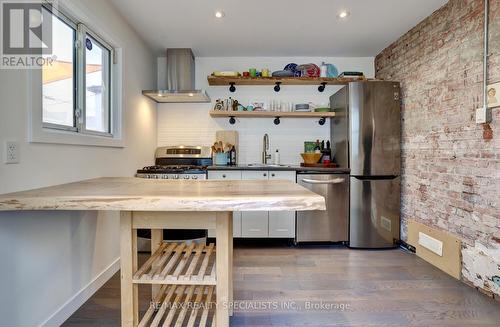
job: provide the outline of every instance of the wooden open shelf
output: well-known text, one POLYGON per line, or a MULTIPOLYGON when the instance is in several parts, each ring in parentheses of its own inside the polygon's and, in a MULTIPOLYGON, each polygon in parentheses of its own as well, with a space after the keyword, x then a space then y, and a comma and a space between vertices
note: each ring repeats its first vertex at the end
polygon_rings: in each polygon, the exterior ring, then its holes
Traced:
POLYGON ((216 285, 215 251, 215 247, 213 243, 208 245, 191 243, 190 245, 183 243, 178 244, 174 243, 163 242, 158 249, 143 265, 133 276, 133 283, 140 284, 162 284, 185 285, 216 285))
POLYGON ((333 112, 281 112, 275 111, 276 112, 265 111, 231 111, 213 110, 209 112, 211 117, 230 117, 263 118, 283 117, 300 118, 322 118, 335 117, 337 113, 333 112))
POLYGON ((237 85, 274 85, 279 82, 283 85, 321 85, 321 83, 325 83, 328 85, 345 85, 353 81, 360 81, 368 80, 365 78, 334 78, 312 77, 237 77, 230 77, 208 76, 207 78, 210 86, 228 86, 232 84, 237 85))
POLYGON ((185 326, 189 327, 200 326, 202 327, 215 326, 215 287, 204 285, 192 286, 180 285, 163 285, 158 294, 140 321, 137 327, 142 327, 149 326, 153 327, 162 326, 185 326))

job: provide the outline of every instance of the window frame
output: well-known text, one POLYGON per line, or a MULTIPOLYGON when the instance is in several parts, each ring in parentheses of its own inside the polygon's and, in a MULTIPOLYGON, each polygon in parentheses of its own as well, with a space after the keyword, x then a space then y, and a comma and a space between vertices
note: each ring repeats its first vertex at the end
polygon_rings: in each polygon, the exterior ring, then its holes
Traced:
POLYGON ((78 120, 77 125, 79 132, 98 136, 113 137, 113 117, 113 87, 113 68, 114 48, 107 42, 94 32, 88 28, 85 24, 79 22, 78 27, 77 43, 78 45, 78 55, 77 68, 79 72, 77 87, 78 99, 78 105, 75 114, 76 119, 78 120), (87 35, 88 35, 99 43, 99 45, 109 51, 109 61, 107 66, 103 66, 103 78, 105 85, 108 116, 108 132, 97 131, 88 129, 86 125, 86 52, 86 48, 85 44, 87 35), (104 71, 106 70, 107 78, 105 76, 104 71))
MULTIPOLYGON (((43 122, 43 90, 41 69, 32 69, 26 70, 27 74, 28 89, 27 100, 29 109, 28 132, 29 142, 36 143, 66 144, 124 148, 125 144, 122 90, 123 84, 122 80, 123 68, 123 49, 117 36, 109 33, 108 29, 103 27, 102 23, 93 19, 85 13, 77 6, 68 3, 63 6, 59 3, 58 8, 48 7, 49 12, 66 22, 70 21, 72 29, 74 24, 85 26, 85 31, 94 39, 99 42, 99 46, 110 50, 109 66, 108 70, 109 74, 108 88, 109 118, 108 124, 110 133, 89 130, 82 127, 77 116, 79 113, 81 119, 86 115, 84 110, 78 111, 81 96, 86 96, 86 90, 77 84, 82 80, 78 71, 85 72, 85 68, 82 64, 81 56, 76 53, 75 74, 76 83, 74 90, 76 97, 73 101, 76 103, 74 113, 76 130, 68 126, 43 122), (93 26, 91 30, 86 26, 93 26), (78 95, 78 88, 82 91, 78 95)), ((78 30, 75 34, 75 52, 80 51, 79 37, 78 30)))
MULTIPOLYGON (((53 129, 66 131, 73 132, 78 132, 77 119, 76 114, 78 99, 78 92, 77 88, 78 78, 78 58, 76 46, 76 42, 78 38, 78 25, 68 16, 64 13, 50 5, 46 4, 43 4, 42 7, 62 22, 69 27, 73 29, 74 32, 73 37, 73 126, 69 126, 60 124, 44 122, 43 119, 43 101, 42 104, 42 127, 48 129, 53 129)), ((43 96, 43 83, 42 85, 42 98, 43 96)))

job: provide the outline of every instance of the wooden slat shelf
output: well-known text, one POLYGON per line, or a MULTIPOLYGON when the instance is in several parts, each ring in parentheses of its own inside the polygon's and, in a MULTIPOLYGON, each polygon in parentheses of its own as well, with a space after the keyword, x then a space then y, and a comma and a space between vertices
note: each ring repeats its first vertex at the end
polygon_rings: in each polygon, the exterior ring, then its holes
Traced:
POLYGON ((133 276, 133 283, 140 284, 164 284, 187 285, 216 285, 215 252, 215 247, 213 243, 208 245, 191 243, 190 245, 183 243, 178 244, 174 243, 163 242, 158 249, 133 276))
POLYGON ((137 327, 143 327, 172 326, 179 327, 183 326, 192 327, 196 326, 205 327, 215 327, 215 286, 205 285, 193 285, 189 286, 183 285, 163 285, 158 294, 140 321, 137 327))
POLYGON ((207 79, 210 86, 229 86, 232 82, 235 85, 273 85, 279 82, 283 85, 319 85, 322 83, 327 83, 327 85, 345 85, 353 81, 360 81, 368 80, 365 78, 334 78, 312 77, 237 77, 208 76, 207 79))
POLYGON ((254 111, 231 111, 213 110, 209 112, 211 117, 243 117, 252 118, 250 117, 259 118, 287 117, 296 118, 322 118, 335 117, 337 113, 333 112, 286 112, 254 111))

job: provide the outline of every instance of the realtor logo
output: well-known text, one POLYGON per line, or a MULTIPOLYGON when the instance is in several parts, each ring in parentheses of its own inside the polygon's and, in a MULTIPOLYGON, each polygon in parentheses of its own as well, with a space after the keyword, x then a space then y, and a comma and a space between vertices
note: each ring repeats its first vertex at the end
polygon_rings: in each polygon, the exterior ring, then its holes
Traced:
POLYGON ((47 64, 47 55, 52 54, 52 16, 51 11, 55 3, 41 0, 32 0, 28 1, 16 0, 0 0, 1 34, 1 68, 25 68, 40 67, 47 64))

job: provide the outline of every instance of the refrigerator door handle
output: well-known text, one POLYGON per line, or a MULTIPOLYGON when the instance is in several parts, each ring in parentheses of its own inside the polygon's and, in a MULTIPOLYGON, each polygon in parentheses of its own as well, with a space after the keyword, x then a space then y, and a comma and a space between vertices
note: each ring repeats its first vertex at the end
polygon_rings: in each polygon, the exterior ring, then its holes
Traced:
POLYGON ((302 178, 302 182, 312 184, 339 184, 344 182, 346 180, 343 178, 338 178, 330 180, 318 180, 308 179, 304 178, 303 180, 302 178))

